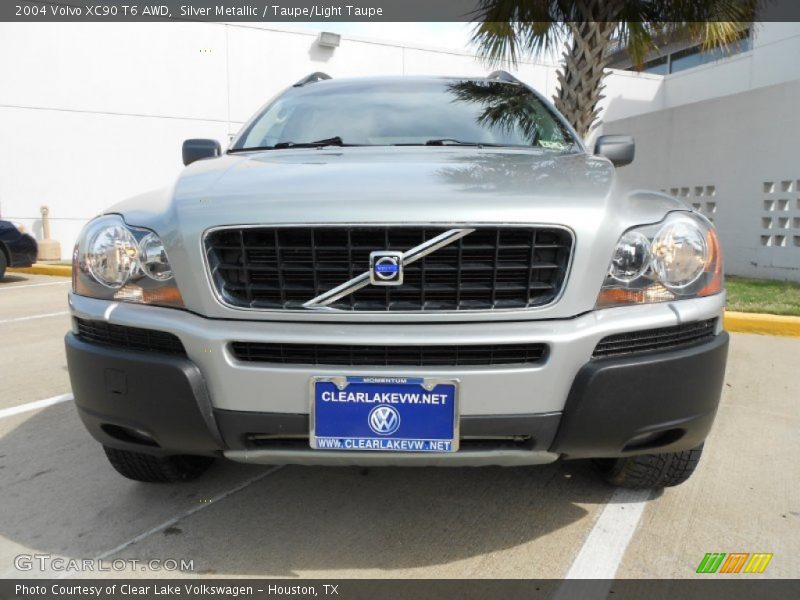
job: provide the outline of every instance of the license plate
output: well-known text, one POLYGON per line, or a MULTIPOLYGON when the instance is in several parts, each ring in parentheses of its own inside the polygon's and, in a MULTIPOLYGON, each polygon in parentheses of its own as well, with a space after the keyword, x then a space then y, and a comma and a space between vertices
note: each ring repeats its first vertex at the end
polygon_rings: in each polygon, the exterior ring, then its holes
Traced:
POLYGON ((319 450, 417 452, 455 452, 458 448, 458 382, 453 380, 394 377, 313 377, 311 383, 310 446, 319 450))

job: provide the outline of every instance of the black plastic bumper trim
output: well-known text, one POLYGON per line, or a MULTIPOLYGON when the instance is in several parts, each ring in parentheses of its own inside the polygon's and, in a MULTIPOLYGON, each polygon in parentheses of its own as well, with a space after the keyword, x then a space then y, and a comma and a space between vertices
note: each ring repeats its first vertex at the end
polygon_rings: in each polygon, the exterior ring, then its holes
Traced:
POLYGON ((567 400, 561 424, 551 451, 573 458, 600 458, 686 450, 702 444, 710 429, 718 406, 724 379, 729 335, 723 332, 709 342, 688 348, 666 352, 621 358, 596 359, 585 365, 576 376, 567 400))
MULTIPOLYGON (((280 440, 306 437, 309 433, 309 414, 295 414, 237 411, 215 409, 214 415, 227 448, 234 450, 243 450, 251 447, 249 438, 254 435, 267 436, 280 440)), ((495 415, 461 416, 460 421, 460 437, 484 438, 503 437, 517 437, 530 439, 525 448, 539 450, 544 450, 550 446, 555 436, 562 413, 547 413, 524 415, 495 415)))
POLYGON ((80 417, 91 434, 103 444, 119 448, 158 454, 215 454, 222 450, 222 441, 215 424, 210 400, 204 380, 197 366, 186 358, 162 354, 124 350, 86 343, 70 332, 65 339, 67 359, 73 393, 80 417), (136 437, 143 437, 144 443, 136 443, 136 437))

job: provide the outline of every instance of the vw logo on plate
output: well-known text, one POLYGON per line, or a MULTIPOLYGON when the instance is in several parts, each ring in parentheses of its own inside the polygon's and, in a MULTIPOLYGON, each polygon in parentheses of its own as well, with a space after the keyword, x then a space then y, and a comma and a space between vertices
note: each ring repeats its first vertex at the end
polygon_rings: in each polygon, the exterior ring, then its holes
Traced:
POLYGON ((371 430, 377 434, 382 435, 389 435, 397 431, 400 425, 400 416, 398 411, 394 407, 387 405, 380 405, 371 410, 368 417, 368 423, 371 430))

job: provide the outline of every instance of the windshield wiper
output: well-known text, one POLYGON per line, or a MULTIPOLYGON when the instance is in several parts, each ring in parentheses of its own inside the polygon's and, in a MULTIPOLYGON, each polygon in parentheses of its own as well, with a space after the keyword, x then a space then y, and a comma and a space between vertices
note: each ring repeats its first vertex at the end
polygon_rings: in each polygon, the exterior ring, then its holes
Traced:
POLYGON ((438 139, 431 139, 426 141, 424 145, 429 146, 459 145, 460 146, 475 146, 492 145, 490 144, 484 144, 473 142, 468 142, 455 139, 451 138, 440 138, 438 139))
POLYGON ((336 136, 330 138, 309 142, 290 142, 292 141, 279 142, 271 146, 261 146, 247 147, 230 150, 229 152, 240 152, 264 150, 274 150, 296 148, 319 148, 329 146, 337 146, 342 147, 357 146, 358 144, 345 144, 340 136, 336 136))
POLYGON ((310 142, 297 143, 289 141, 276 143, 273 147, 275 149, 298 148, 323 147, 326 146, 346 146, 341 137, 339 136, 338 136, 310 142))
POLYGON ((274 149, 274 146, 252 146, 254 147, 249 147, 230 149, 227 152, 228 154, 233 153, 247 152, 251 151, 270 150, 274 149))
POLYGON ((478 142, 471 142, 459 140, 452 138, 440 138, 436 139, 430 139, 423 143, 397 143, 392 145, 397 146, 466 146, 482 148, 483 147, 502 147, 506 145, 501 144, 478 142))

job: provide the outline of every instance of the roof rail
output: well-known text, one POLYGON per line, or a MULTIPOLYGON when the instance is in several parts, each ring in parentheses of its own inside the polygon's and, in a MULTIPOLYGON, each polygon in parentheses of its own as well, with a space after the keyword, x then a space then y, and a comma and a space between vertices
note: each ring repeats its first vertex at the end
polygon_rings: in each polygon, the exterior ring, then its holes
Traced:
POLYGON ((506 71, 502 70, 496 70, 488 75, 487 79, 492 80, 498 80, 510 83, 514 83, 521 84, 522 82, 518 79, 506 71))
POLYGON ((330 78, 332 77, 322 72, 314 72, 303 78, 294 84, 293 87, 301 87, 308 84, 315 83, 319 81, 332 79, 330 78))

